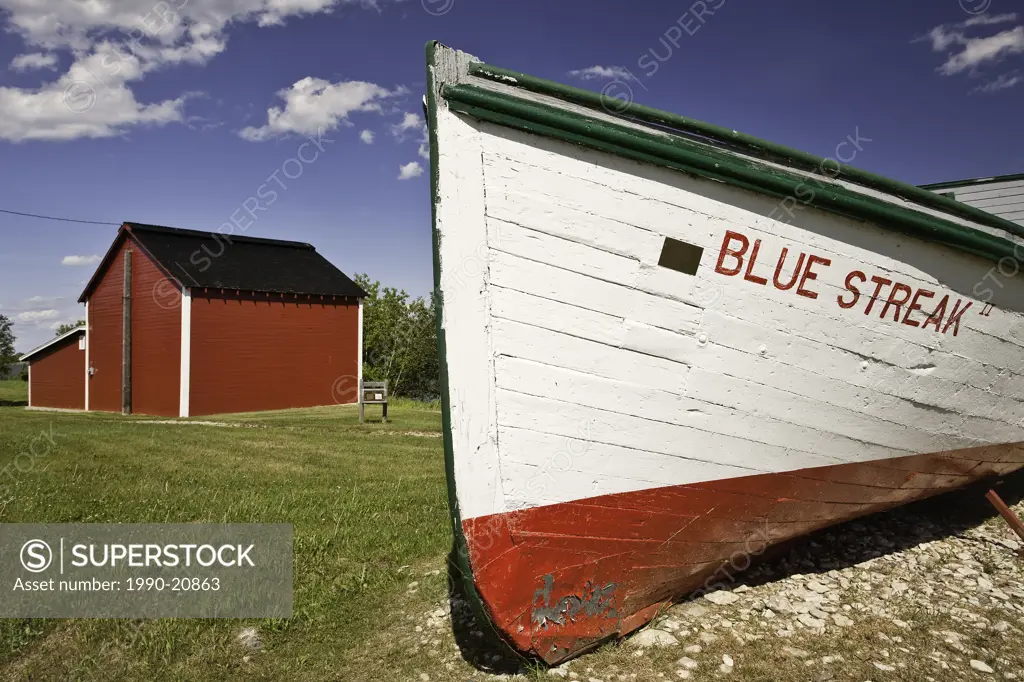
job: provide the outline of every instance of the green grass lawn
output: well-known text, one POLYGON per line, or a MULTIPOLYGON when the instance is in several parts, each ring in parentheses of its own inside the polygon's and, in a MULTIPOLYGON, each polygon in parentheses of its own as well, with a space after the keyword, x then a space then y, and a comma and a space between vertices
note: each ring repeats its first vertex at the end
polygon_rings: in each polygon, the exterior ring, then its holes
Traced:
POLYGON ((20 402, 27 403, 28 397, 28 382, 17 379, 11 379, 9 380, 0 380, 0 404, 10 402, 20 402))
MULTIPOLYGON (((443 600, 445 556, 451 547, 439 412, 401 403, 390 408, 391 422, 359 424, 356 408, 341 407, 216 417, 214 421, 243 424, 244 428, 152 423, 150 417, 30 412, 18 407, 0 407, 0 470, 42 433, 50 434, 57 445, 18 474, 6 494, 0 492, 0 522, 77 522, 86 523, 241 522, 294 524, 294 617, 282 621, 194 620, 0 620, 0 679, 376 679, 382 659, 366 648, 389 622, 396 600, 405 599, 410 581, 420 581, 424 600, 443 600), (242 626, 257 626, 265 641, 260 652, 246 652, 233 640, 242 626)), ((13 382, 4 382, 2 390, 14 391, 13 382)))

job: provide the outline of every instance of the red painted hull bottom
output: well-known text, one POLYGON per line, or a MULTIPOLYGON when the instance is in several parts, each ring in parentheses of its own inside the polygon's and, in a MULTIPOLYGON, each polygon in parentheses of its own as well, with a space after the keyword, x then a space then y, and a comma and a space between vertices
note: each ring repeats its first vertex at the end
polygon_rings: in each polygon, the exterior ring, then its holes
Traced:
POLYGON ((471 519, 463 523, 475 587, 493 624, 511 645, 555 665, 609 639, 625 635, 647 623, 664 604, 695 591, 710 591, 724 586, 769 546, 856 517, 887 509, 966 485, 983 478, 1010 473, 1024 466, 1024 442, 884 460, 745 477, 611 495, 471 519))

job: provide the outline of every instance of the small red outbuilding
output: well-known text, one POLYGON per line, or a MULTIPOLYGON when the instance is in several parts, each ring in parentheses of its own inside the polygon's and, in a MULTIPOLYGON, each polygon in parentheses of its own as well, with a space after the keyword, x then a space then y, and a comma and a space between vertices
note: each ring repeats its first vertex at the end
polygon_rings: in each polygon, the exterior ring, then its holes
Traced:
POLYGON ((29 363, 29 407, 54 408, 80 410, 85 409, 85 393, 86 373, 85 355, 85 328, 79 327, 53 339, 22 356, 21 360, 29 363))
POLYGON ((185 417, 221 413, 280 409, 356 402, 362 363, 362 289, 306 243, 125 223, 78 301, 86 304, 84 409, 185 417))

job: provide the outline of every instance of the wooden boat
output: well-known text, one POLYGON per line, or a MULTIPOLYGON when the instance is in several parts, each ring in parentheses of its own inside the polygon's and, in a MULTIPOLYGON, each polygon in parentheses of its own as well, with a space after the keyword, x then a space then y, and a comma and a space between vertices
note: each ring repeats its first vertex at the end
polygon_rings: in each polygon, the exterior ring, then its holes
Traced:
POLYGON ((553 664, 639 628, 670 600, 723 587, 767 546, 837 523, 1015 470, 1024 464, 1024 274, 1024 227, 944 196, 704 123, 487 65, 461 52, 430 43, 428 51, 428 100, 445 447, 459 565, 470 595, 500 634, 517 649, 553 664))

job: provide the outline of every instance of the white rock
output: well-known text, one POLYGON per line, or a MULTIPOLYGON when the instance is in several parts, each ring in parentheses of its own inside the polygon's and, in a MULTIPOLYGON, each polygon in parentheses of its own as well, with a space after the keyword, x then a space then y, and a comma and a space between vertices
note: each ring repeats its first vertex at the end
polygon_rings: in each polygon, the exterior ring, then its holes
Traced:
POLYGON ((678 640, 670 633, 662 630, 650 628, 642 631, 632 637, 630 641, 632 645, 640 648, 651 647, 664 647, 675 646, 679 644, 678 640))
POLYGON ((699 666, 698 662, 688 657, 682 657, 677 662, 678 665, 689 670, 694 670, 699 666))
POLYGON ((775 596, 767 600, 766 606, 773 611, 780 613, 791 613, 795 610, 792 604, 785 596, 775 596))
POLYGON ((774 618, 776 614, 770 609, 766 609, 761 613, 761 617, 765 619, 769 619, 774 618))
POLYGON ((686 604, 679 609, 679 612, 685 616, 692 618, 700 618, 706 615, 709 612, 707 608, 699 604, 691 602, 686 604))
POLYGON ((702 646, 695 644, 684 647, 683 651, 688 654, 699 654, 702 650, 702 646))
POLYGON ((832 619, 835 624, 840 627, 849 627, 854 625, 854 621, 842 614, 837 613, 832 615, 832 619))
POLYGON ((988 665, 982 661, 973 659, 969 663, 970 667, 975 670, 985 673, 990 674, 995 671, 988 665))
POLYGON ((798 617, 798 621, 807 627, 817 629, 823 628, 825 626, 825 622, 808 614, 802 614, 798 617))
POLYGON ((895 667, 883 663, 877 662, 873 662, 873 666, 879 670, 889 672, 895 671, 895 667))
POLYGON ((730 605, 738 601, 739 597, 735 594, 731 592, 723 590, 719 590, 704 595, 704 598, 711 603, 721 606, 730 605))
POLYGON ((734 666, 734 661, 732 657, 725 653, 722 657, 723 664, 730 668, 734 666))
POLYGON ((720 673, 725 674, 730 674, 733 670, 733 668, 724 664, 721 664, 718 669, 720 673))
POLYGON ((786 654, 793 657, 800 658, 806 658, 810 653, 802 649, 797 648, 788 646, 784 646, 781 650, 786 654))
POLYGON ((829 591, 828 587, 817 581, 810 581, 807 585, 807 589, 818 594, 823 594, 829 591))
POLYGON ((691 672, 687 670, 679 669, 675 673, 678 678, 683 679, 687 679, 691 676, 691 672))

